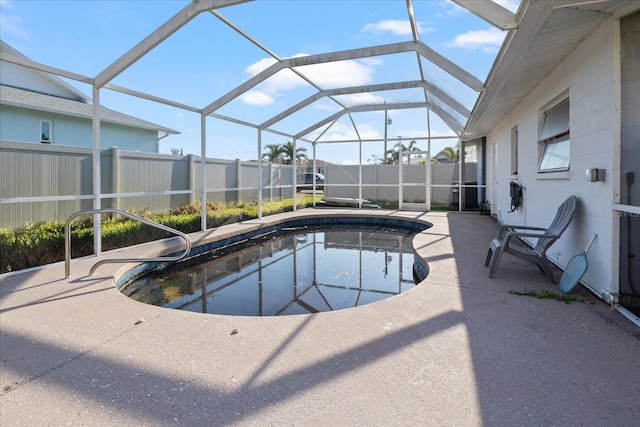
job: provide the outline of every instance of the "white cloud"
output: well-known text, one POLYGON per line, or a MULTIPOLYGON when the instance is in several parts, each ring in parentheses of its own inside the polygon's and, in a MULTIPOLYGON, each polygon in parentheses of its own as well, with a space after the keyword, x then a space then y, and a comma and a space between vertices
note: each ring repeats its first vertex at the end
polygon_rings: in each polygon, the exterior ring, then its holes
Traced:
MULTIPOLYGON (((323 88, 345 87, 363 85, 372 81, 372 76, 375 70, 375 66, 381 64, 381 61, 363 61, 347 60, 341 61, 296 67, 298 71, 323 88)), ((258 85, 256 89, 245 94, 240 98, 243 102, 255 105, 264 105, 274 102, 274 98, 286 91, 309 84, 290 69, 283 69, 258 85)), ((245 71, 252 77, 258 74, 276 62, 273 58, 264 58, 248 66, 245 71)), ((294 57, 309 56, 304 54, 299 54, 294 57)))
MULTIPOLYGON (((323 134, 321 140, 324 141, 342 141, 349 140, 358 141, 358 135, 364 140, 381 138, 380 133, 369 125, 365 123, 357 124, 358 129, 357 133, 351 124, 335 123, 327 132, 323 134)), ((324 128, 309 135, 309 139, 315 139, 324 128)))
POLYGON ((323 104, 314 104, 314 108, 317 110, 323 111, 327 111, 333 113, 334 113, 341 110, 341 108, 335 104, 321 103, 323 104))
POLYGON ((496 28, 492 27, 484 30, 473 30, 456 36, 450 45, 466 49, 474 50, 480 50, 484 52, 496 52, 502 44, 507 33, 496 28))
POLYGON ((0 0, 0 10, 3 10, 0 14, 0 27, 2 30, 3 36, 6 35, 23 40, 29 40, 30 36, 23 28, 23 21, 21 17, 17 15, 8 13, 13 10, 13 3, 7 0, 0 0))
MULTIPOLYGON (((382 20, 376 23, 366 24, 361 31, 365 32, 380 33, 389 32, 395 35, 410 35, 412 34, 410 22, 407 20, 382 20)), ((419 34, 433 31, 433 28, 425 27, 422 23, 418 22, 416 23, 419 34)))
POLYGON ((361 62, 353 60, 347 60, 301 67, 297 67, 298 70, 322 87, 339 87, 363 85, 371 82, 374 71, 374 67, 369 63, 361 62))
POLYGON ((467 12, 467 10, 455 3, 450 0, 445 0, 440 3, 440 7, 444 9, 444 14, 438 14, 435 16, 440 17, 444 15, 447 16, 454 16, 463 13, 467 12))
POLYGON ((379 33, 386 32, 390 32, 397 35, 406 35, 411 34, 411 29, 409 21, 393 20, 383 20, 372 24, 368 24, 363 27, 362 31, 367 32, 379 33))
POLYGON ((277 62, 275 58, 264 58, 248 66, 245 71, 252 76, 254 76, 258 74, 266 69, 270 66, 277 62))
POLYGON ((244 103, 251 105, 268 105, 273 104, 274 100, 271 96, 263 92, 254 90, 253 91, 249 91, 241 95, 240 98, 244 103))
POLYGON ((384 103, 385 98, 371 93, 358 93, 356 94, 342 95, 335 97, 339 100, 348 106, 380 104, 384 103))
POLYGON ((384 64, 384 60, 382 58, 376 57, 368 57, 364 58, 361 58, 360 61, 362 63, 369 66, 375 66, 384 64))

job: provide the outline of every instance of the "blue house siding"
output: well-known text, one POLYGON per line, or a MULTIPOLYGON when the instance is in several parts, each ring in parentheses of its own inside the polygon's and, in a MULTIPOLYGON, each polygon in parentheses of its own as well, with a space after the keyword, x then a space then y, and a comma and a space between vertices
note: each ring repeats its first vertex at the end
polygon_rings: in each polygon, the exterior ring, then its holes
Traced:
MULTIPOLYGON (((5 105, 1 105, 0 110, 0 139, 10 141, 40 143, 40 124, 42 120, 52 122, 52 144, 57 145, 65 145, 92 148, 92 120, 49 112, 40 111, 5 105)), ((101 148, 116 146, 123 150, 150 152, 157 152, 157 131, 139 128, 106 122, 101 122, 101 148)))
MULTIPOLYGON (((0 59, 0 140, 34 143, 41 144, 41 121, 51 122, 50 136, 52 145, 61 145, 83 147, 93 147, 93 133, 92 128, 93 106, 89 98, 56 76, 0 59)), ((101 130, 100 148, 118 147, 123 150, 158 153, 158 139, 180 132, 100 106, 101 130)), ((0 52, 26 58, 19 52, 0 40, 0 52)))
POLYGON ((111 123, 103 123, 101 125, 101 147, 105 148, 115 146, 123 150, 156 153, 158 152, 158 131, 123 126, 111 123))

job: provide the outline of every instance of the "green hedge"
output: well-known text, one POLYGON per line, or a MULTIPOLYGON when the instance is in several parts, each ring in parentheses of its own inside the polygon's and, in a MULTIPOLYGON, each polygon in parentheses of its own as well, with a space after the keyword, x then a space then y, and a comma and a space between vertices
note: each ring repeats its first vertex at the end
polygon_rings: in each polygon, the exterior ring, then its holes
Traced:
MULTIPOLYGON (((13 231, 0 228, 0 274, 64 260, 64 221, 44 221, 37 224, 28 224, 13 231)), ((119 215, 112 217, 104 217, 101 224, 102 240, 102 250, 107 251, 173 236, 173 234, 165 231, 119 215)), ((146 211, 133 211, 132 213, 186 233, 190 233, 200 230, 201 216, 200 204, 182 206, 173 211, 156 214, 146 211)), ((207 203, 207 228, 212 228, 258 217, 258 203, 242 204, 207 203)), ((93 254, 93 219, 89 216, 79 218, 71 224, 71 238, 72 258, 93 254)), ((263 216, 292 210, 293 200, 287 200, 280 202, 263 202, 263 216)), ((312 196, 306 196, 298 199, 298 208, 312 205, 312 196)))

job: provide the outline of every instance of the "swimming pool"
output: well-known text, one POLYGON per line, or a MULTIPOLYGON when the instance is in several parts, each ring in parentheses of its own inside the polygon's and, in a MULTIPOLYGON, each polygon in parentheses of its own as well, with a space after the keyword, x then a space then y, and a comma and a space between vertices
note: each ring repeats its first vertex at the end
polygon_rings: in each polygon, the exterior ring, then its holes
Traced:
POLYGON ((428 224, 394 219, 389 221, 366 219, 318 218, 314 221, 289 221, 269 229, 241 235, 215 243, 213 248, 196 248, 186 261, 171 265, 147 266, 144 271, 120 282, 119 290, 136 301, 170 308, 208 313, 232 315, 265 316, 287 315, 339 310, 369 304, 398 294, 412 288, 426 277, 427 272, 425 264, 416 262, 412 244, 413 236, 420 231, 428 228, 428 224))

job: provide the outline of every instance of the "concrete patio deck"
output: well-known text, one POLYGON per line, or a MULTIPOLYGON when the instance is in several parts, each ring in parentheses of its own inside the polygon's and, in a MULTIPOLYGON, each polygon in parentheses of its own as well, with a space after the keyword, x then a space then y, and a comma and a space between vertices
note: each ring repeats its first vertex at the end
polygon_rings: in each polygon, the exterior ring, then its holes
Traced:
MULTIPOLYGON (((535 266, 505 254, 495 279, 489 279, 483 258, 498 226, 491 218, 474 214, 305 209, 297 215, 367 214, 417 217, 434 225, 414 239, 414 247, 429 263, 430 273, 426 281, 401 295, 358 308, 326 313, 268 318, 209 315, 147 306, 124 297, 113 287, 113 277, 128 267, 114 263, 100 267, 92 278, 86 276, 96 257, 71 261, 71 278, 65 280, 63 262, 18 274, 0 276, 0 425, 99 425, 161 425, 431 426, 636 426, 640 417, 640 329, 582 287, 574 291, 583 301, 570 304, 514 294, 510 290, 557 290, 535 266)), ((120 257, 156 253, 180 242, 175 239, 117 251, 120 257)), ((255 226, 293 215, 289 213, 228 227, 232 230, 255 226)), ((204 240, 202 232, 191 237, 204 240)))

